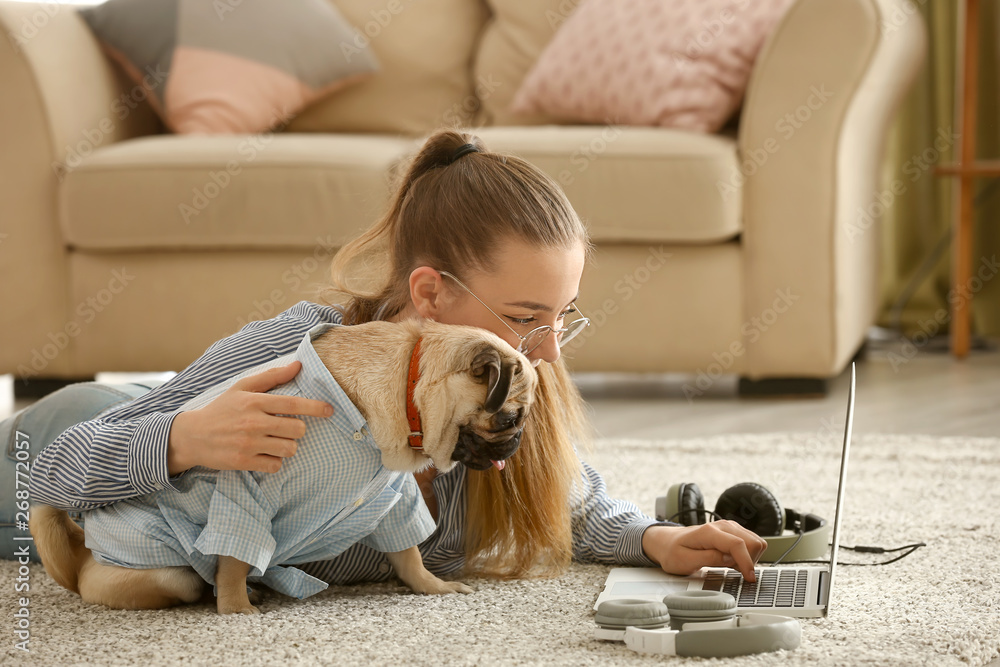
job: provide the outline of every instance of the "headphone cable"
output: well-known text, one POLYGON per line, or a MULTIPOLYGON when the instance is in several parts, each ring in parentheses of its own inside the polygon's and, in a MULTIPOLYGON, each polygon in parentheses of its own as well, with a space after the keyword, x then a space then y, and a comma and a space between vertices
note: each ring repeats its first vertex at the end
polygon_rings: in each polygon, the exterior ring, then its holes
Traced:
MULTIPOLYGON (((793 543, 784 553, 771 563, 772 566, 781 562, 788 554, 792 552, 802 539, 805 533, 803 522, 800 522, 798 535, 796 539, 793 543)), ((792 562, 803 562, 801 561, 789 561, 792 562)))
MULTIPOLYGON (((883 554, 906 550, 906 552, 892 559, 875 563, 858 563, 838 561, 837 565, 848 566, 877 566, 890 564, 900 560, 911 554, 919 548, 927 545, 923 542, 919 542, 895 548, 886 548, 875 546, 842 546, 841 548, 863 553, 883 554)), ((775 560, 770 563, 771 567, 777 565, 798 546, 805 533, 804 524, 800 523, 797 538, 790 547, 775 560)), ((664 521, 671 522, 688 512, 706 514, 717 520, 724 518, 712 510, 694 508, 677 512, 664 521)), ((798 560, 785 562, 786 565, 797 564, 815 564, 830 565, 830 560, 798 560)))
MULTIPOLYGON (((698 513, 711 516, 715 520, 724 520, 724 517, 714 511, 703 508, 693 508, 679 511, 664 520, 668 522, 675 522, 676 519, 687 513, 698 513)), ((800 521, 798 536, 791 546, 780 556, 770 564, 775 566, 782 561, 788 554, 792 552, 802 539, 805 533, 804 525, 800 521)), ((810 561, 790 561, 790 563, 802 563, 810 561)))
POLYGON ((714 511, 703 508, 692 508, 679 511, 664 520, 665 522, 678 523, 685 526, 694 525, 705 525, 703 524, 686 524, 675 521, 683 515, 690 513, 699 513, 703 515, 709 515, 714 520, 724 520, 724 517, 714 511))
MULTIPOLYGON (((906 550, 904 553, 889 560, 873 563, 842 562, 838 560, 837 564, 841 566, 878 566, 890 564, 900 560, 911 554, 918 549, 927 545, 923 542, 920 542, 895 548, 888 548, 865 546, 852 547, 848 546, 843 546, 840 548, 856 551, 862 553, 877 553, 882 554, 906 550)), ((790 561, 785 564, 814 564, 829 565, 831 560, 802 560, 798 561, 790 561)))

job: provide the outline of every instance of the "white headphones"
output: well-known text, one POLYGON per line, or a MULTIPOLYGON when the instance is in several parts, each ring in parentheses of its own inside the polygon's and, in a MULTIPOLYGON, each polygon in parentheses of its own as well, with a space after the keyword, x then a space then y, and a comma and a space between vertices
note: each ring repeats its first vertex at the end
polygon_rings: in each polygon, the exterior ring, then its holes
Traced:
POLYGON ((781 650, 793 650, 800 645, 801 627, 795 618, 759 613, 750 613, 737 617, 735 599, 729 594, 713 591, 694 590, 668 595, 662 603, 639 600, 612 600, 603 602, 597 609, 595 638, 601 640, 622 641, 631 649, 638 652, 693 657, 728 657, 781 650))

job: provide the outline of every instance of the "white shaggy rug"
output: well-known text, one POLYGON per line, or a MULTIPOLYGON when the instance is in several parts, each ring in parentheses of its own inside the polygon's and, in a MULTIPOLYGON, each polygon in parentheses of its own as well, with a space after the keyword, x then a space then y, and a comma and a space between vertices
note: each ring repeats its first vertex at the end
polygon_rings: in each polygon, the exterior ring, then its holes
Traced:
MULTIPOLYGON (((219 617, 210 605, 144 612, 113 611, 88 605, 53 583, 39 566, 31 566, 29 594, 15 593, 16 564, 1 562, 3 664, 204 665, 331 664, 360 665, 565 665, 654 664, 663 659, 631 653, 622 645, 593 641, 592 607, 609 567, 577 564, 560 579, 510 582, 470 581, 477 593, 468 596, 422 597, 394 584, 333 588, 301 602, 271 594, 256 617, 219 617), (16 649, 13 616, 18 597, 29 596, 30 653, 16 649)), ((846 567, 839 571, 829 618, 802 620, 802 644, 797 650, 731 659, 732 664, 835 664, 910 665, 987 664, 1000 653, 1000 439, 975 439, 856 435, 850 465, 842 544, 896 546, 924 540, 928 546, 903 560, 883 567, 846 567)), ((839 462, 840 436, 828 429, 816 434, 773 434, 670 441, 599 441, 587 458, 604 473, 611 493, 637 501, 647 513, 672 481, 697 481, 711 504, 723 488, 741 481, 757 481, 770 487, 785 505, 832 519, 839 462)), ((841 561, 880 561, 880 556, 842 552, 841 561)))

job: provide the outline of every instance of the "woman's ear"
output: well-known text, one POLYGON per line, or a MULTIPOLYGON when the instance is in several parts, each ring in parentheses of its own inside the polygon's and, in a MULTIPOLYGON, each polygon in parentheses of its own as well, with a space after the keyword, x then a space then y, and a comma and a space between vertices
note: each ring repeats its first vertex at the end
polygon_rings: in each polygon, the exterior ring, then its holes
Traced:
POLYGON ((418 315, 424 319, 437 320, 444 309, 447 301, 442 276, 433 268, 426 266, 421 266, 412 271, 409 278, 409 287, 411 300, 418 315))

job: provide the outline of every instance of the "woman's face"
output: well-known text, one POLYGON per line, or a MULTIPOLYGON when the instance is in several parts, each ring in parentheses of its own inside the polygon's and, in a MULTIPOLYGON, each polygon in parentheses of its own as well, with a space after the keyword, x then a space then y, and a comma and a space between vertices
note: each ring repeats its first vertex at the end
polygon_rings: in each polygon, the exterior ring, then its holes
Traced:
MULTIPOLYGON (((443 323, 469 325, 486 329, 499 336, 516 348, 520 342, 511 329, 524 336, 534 329, 545 324, 559 330, 578 317, 573 304, 578 297, 580 282, 585 262, 585 251, 582 244, 570 250, 536 248, 520 241, 510 241, 500 247, 495 256, 496 272, 473 272, 457 277, 493 311, 496 315, 450 278, 443 277, 444 285, 450 297, 435 319, 443 323)), ((535 366, 542 360, 553 364, 560 356, 557 336, 550 333, 541 344, 527 355, 535 366)))

